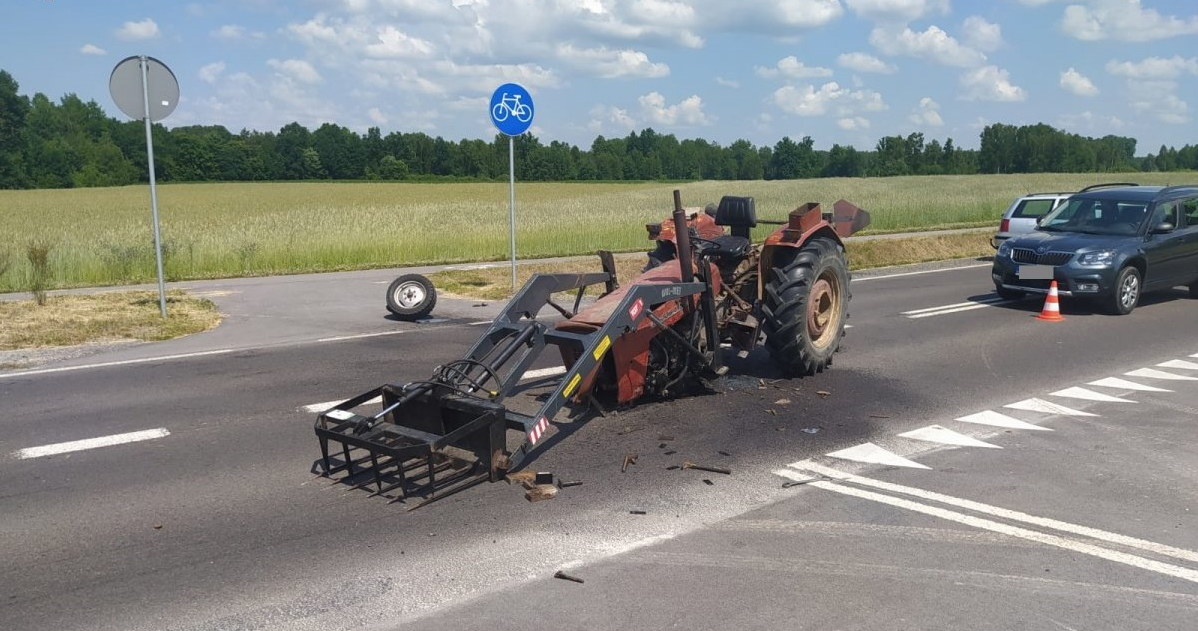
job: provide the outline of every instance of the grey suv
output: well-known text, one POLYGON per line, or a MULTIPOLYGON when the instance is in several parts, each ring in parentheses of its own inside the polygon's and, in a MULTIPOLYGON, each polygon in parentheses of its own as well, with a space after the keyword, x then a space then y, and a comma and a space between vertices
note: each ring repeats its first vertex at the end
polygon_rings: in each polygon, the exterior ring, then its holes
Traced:
POLYGON ((1129 186, 1079 192, 1042 218, 1032 233, 1007 239, 998 247, 991 274, 1000 297, 1018 298, 1027 293, 1047 293, 1050 280, 1057 280, 1060 295, 1071 297, 1092 297, 1102 302, 1114 314, 1128 314, 1136 307, 1143 292, 1188 285, 1191 296, 1198 297, 1198 185, 1177 186, 1129 186))

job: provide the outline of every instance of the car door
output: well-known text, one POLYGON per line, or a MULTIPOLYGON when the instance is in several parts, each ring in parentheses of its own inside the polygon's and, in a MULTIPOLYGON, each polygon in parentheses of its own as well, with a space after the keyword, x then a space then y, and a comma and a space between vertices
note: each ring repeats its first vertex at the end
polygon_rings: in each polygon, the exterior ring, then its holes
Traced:
POLYGON ((1198 197, 1181 200, 1180 205, 1185 234, 1185 261, 1181 269, 1182 278, 1180 282, 1191 284, 1198 281, 1198 197))
POLYGON ((1144 250, 1147 263, 1147 272, 1144 281, 1145 289, 1164 289, 1186 282, 1187 273, 1188 253, 1187 232, 1182 221, 1180 202, 1166 202, 1157 205, 1153 211, 1150 220, 1145 228, 1148 233, 1145 239, 1144 250), (1159 234, 1152 234, 1150 230, 1163 222, 1170 222, 1174 227, 1171 231, 1159 234))

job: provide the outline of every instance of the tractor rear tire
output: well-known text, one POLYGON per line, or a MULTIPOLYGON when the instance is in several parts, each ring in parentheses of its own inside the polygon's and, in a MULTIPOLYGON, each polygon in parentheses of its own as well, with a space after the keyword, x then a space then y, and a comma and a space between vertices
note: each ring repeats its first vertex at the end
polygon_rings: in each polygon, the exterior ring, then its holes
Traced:
POLYGON ((405 320, 418 320, 427 316, 434 308, 437 298, 435 287, 429 279, 419 274, 405 274, 395 279, 388 288, 386 298, 387 309, 398 318, 405 320))
POLYGON ((762 329, 766 336, 765 345, 773 361, 787 374, 793 376, 806 376, 821 372, 832 363, 832 356, 839 349, 848 313, 850 275, 842 246, 830 238, 814 238, 797 250, 777 250, 764 288, 762 329))

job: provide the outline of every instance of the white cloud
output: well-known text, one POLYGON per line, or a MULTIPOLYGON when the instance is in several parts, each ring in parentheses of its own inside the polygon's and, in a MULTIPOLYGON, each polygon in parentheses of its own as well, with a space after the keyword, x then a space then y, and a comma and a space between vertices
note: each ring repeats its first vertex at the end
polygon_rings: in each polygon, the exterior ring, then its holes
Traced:
POLYGON ((757 75, 764 78, 784 78, 789 79, 823 77, 827 77, 833 74, 830 69, 821 67, 808 67, 794 56, 788 56, 778 61, 774 68, 759 67, 755 69, 757 75))
POLYGON ((154 20, 150 18, 145 19, 137 22, 130 21, 123 24, 115 33, 117 38, 127 41, 133 41, 153 39, 160 36, 160 31, 158 26, 154 20))
POLYGON ((960 82, 964 90, 962 98, 969 100, 1008 102, 1021 101, 1026 100, 1026 91, 1010 82, 1009 72, 992 65, 968 71, 961 76, 960 82))
POLYGON ((1140 114, 1148 115, 1164 123, 1180 125, 1190 121, 1188 104, 1171 91, 1161 91, 1156 94, 1146 91, 1135 93, 1131 102, 1131 106, 1134 111, 1140 114))
POLYGON ((1001 26, 990 22, 979 16, 969 16, 963 23, 962 28, 963 40, 972 47, 982 51, 995 51, 1003 44, 1001 26))
POLYGON ((226 64, 223 62, 214 62, 201 67, 198 74, 201 80, 209 84, 215 84, 226 69, 226 64))
POLYGON ((605 47, 586 49, 578 48, 570 44, 562 44, 557 47, 557 55, 565 62, 584 70, 588 73, 603 78, 661 78, 669 75, 670 71, 668 64, 651 62, 646 53, 633 50, 611 50, 605 47))
POLYGON ((599 134, 607 130, 609 133, 613 131, 618 134, 627 133, 638 126, 637 121, 630 116, 626 110, 612 106, 596 105, 590 112, 591 119, 586 127, 593 133, 599 134))
POLYGON ((241 25, 226 24, 210 32, 210 36, 218 39, 233 40, 243 39, 246 35, 246 29, 241 25))
POLYGON ((772 98, 775 105, 787 113, 799 116, 820 116, 833 112, 840 116, 848 116, 857 112, 883 110, 887 107, 879 93, 868 90, 850 90, 842 87, 834 81, 825 83, 817 89, 813 85, 793 86, 784 86, 775 91, 772 98))
POLYGON ((432 44, 425 40, 411 36, 399 30, 393 26, 387 25, 379 29, 375 36, 375 40, 364 47, 364 51, 368 57, 383 59, 417 59, 430 57, 434 51, 432 44))
POLYGON ((737 81, 720 76, 715 77, 715 82, 719 85, 726 87, 735 88, 739 88, 741 84, 737 81))
POLYGON ((1064 114, 1058 118, 1058 127, 1088 134, 1105 135, 1112 132, 1110 131, 1123 129, 1127 124, 1117 116, 1109 116, 1097 115, 1089 111, 1085 111, 1075 114, 1064 114))
POLYGON ((283 60, 271 59, 267 61, 267 65, 276 70, 280 75, 293 79, 302 83, 311 84, 319 83, 323 80, 320 74, 311 64, 306 61, 297 59, 289 59, 283 60))
POLYGON ((371 107, 367 112, 368 118, 374 123, 380 125, 386 124, 389 119, 376 107, 371 107))
POLYGON ((1089 5, 1073 4, 1065 8, 1060 26, 1061 30, 1069 36, 1082 40, 1093 40, 1147 41, 1185 35, 1198 34, 1198 16, 1183 18, 1162 15, 1157 10, 1144 8, 1140 0, 1090 0, 1089 5))
POLYGON ((943 126, 944 122, 939 112, 940 107, 938 103, 929 97, 923 97, 907 119, 917 126, 938 127, 943 126))
POLYGON ((842 129, 847 131, 858 130, 864 130, 870 128, 870 121, 862 117, 845 117, 837 120, 837 126, 842 129))
POLYGON ((1170 58, 1150 57, 1137 62, 1123 61, 1111 61, 1106 64, 1106 71, 1112 75, 1135 79, 1171 79, 1176 78, 1186 73, 1198 75, 1198 58, 1192 57, 1187 59, 1176 55, 1170 58))
POLYGON ((916 32, 907 27, 900 29, 888 27, 877 27, 872 30, 869 39, 870 43, 883 53, 889 55, 904 55, 948 66, 973 67, 985 62, 986 56, 979 51, 961 44, 942 29, 934 25, 921 32, 916 32))
POLYGON ((95 45, 89 43, 82 46, 79 50, 80 53, 88 55, 94 55, 99 56, 107 54, 107 51, 95 45))
POLYGON ((840 65, 855 71, 864 73, 893 74, 897 69, 894 65, 887 63, 878 58, 863 52, 853 52, 839 55, 837 60, 840 65))
POLYGON ((1093 96, 1097 95, 1099 91, 1090 79, 1083 75, 1074 68, 1071 67, 1061 73, 1059 83, 1061 88, 1077 96, 1093 96))
POLYGON ((703 110, 702 100, 698 95, 693 95, 673 105, 667 105, 664 96, 657 92, 652 92, 637 98, 647 120, 653 124, 665 126, 687 126, 708 125, 713 121, 703 110))
POLYGON ((949 0, 845 0, 846 5, 861 17, 882 22, 906 23, 926 16, 933 13, 946 14, 949 10, 949 0))

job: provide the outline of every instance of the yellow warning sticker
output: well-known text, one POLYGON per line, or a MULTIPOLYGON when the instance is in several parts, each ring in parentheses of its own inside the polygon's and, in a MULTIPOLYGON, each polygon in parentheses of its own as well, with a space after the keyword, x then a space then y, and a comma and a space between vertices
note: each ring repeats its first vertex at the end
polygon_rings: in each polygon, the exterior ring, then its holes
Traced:
POLYGON ((605 336, 603 338, 593 352, 593 356, 596 361, 600 360, 611 344, 610 336, 605 336))
POLYGON ((582 378, 581 374, 575 374, 573 378, 569 382, 563 391, 563 396, 569 397, 573 392, 580 382, 582 378))

